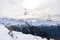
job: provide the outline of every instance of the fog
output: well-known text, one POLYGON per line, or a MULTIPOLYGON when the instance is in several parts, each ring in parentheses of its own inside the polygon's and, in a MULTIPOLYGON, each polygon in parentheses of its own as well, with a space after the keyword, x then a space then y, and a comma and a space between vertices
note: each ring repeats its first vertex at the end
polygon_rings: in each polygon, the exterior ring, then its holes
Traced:
POLYGON ((56 20, 56 19, 60 20, 59 18, 60 16, 60 0, 0 0, 0 17, 12 17, 10 18, 18 16, 16 17, 19 18, 19 16, 23 15, 25 10, 24 9, 26 8, 28 13, 28 17, 30 15, 33 15, 37 17, 38 19, 38 17, 43 18, 45 18, 49 16, 47 15, 51 15, 51 18, 56 20))

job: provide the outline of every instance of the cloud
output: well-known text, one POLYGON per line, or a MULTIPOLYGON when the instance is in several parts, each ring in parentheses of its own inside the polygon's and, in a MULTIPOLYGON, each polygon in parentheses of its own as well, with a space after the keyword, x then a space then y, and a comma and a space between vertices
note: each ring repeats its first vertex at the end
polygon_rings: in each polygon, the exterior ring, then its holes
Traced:
POLYGON ((56 15, 60 15, 60 0, 22 0, 24 1, 20 0, 0 0, 0 17, 11 17, 15 15, 20 15, 24 14, 24 8, 30 9, 28 10, 29 11, 27 12, 32 11, 32 9, 34 9, 33 12, 30 12, 32 16, 32 14, 37 14, 37 13, 40 14, 42 13, 43 15, 48 14, 53 15, 51 14, 56 15), (35 13, 35 11, 39 11, 37 12, 35 13))

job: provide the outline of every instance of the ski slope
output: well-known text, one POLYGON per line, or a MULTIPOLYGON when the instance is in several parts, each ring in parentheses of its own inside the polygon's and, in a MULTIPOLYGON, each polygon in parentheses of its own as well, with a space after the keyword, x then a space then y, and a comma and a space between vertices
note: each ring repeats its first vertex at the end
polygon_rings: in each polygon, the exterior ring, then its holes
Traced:
POLYGON ((41 40, 45 40, 47 39, 43 39, 40 37, 34 36, 29 34, 29 35, 21 33, 22 32, 17 32, 13 31, 14 37, 13 39, 8 33, 10 31, 1 24, 0 25, 0 40, 38 40, 36 39, 41 40), (17 38, 18 39, 15 38, 16 36, 17 38))
POLYGON ((9 34, 8 36, 8 31, 10 31, 1 24, 0 25, 0 40, 12 40, 12 38, 11 38, 9 34))

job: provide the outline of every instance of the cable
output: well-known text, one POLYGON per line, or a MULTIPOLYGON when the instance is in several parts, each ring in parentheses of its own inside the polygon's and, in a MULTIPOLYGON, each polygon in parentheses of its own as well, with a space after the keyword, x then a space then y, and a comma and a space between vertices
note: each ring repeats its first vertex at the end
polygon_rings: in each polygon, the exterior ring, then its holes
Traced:
MULTIPOLYGON (((27 9, 23 7, 22 7, 20 3, 20 5, 10 0, 9 1, 9 2, 14 4, 23 9, 27 9)), ((27 3, 22 0, 21 1, 22 3, 26 3, 27 5, 27 3)), ((25 10, 30 12, 28 13, 35 11, 33 10, 34 11, 27 10, 25 10)), ((28 4, 28 5, 29 5, 30 4, 28 4)), ((33 8, 33 7, 32 6, 32 8, 33 8)), ((16 14, 16 16, 17 16, 17 15, 16 14)))
POLYGON ((17 4, 14 2, 9 0, 9 2, 14 4, 23 9, 25 8, 23 7, 22 6, 17 4))
MULTIPOLYGON (((23 9, 26 9, 20 5, 19 5, 12 1, 9 1, 9 2, 14 4, 23 9)), ((31 11, 29 10, 27 9, 27 11, 31 11)), ((23 2, 25 3, 26 2, 22 1, 23 2)), ((28 4, 28 5, 29 5, 30 4, 28 4)), ((26 3, 26 4, 27 4, 27 3, 26 3)))
POLYGON ((22 2, 23 2, 32 7, 33 9, 32 5, 27 4, 26 2, 22 0, 22 2))

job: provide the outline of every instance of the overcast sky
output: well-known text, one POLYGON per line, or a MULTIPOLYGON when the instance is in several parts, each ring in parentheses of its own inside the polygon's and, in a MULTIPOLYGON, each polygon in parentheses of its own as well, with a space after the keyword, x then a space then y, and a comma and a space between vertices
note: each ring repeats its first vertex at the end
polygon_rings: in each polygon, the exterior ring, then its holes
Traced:
POLYGON ((11 17, 17 15, 23 15, 24 13, 24 8, 26 8, 28 12, 28 14, 32 15, 36 15, 40 16, 41 15, 45 16, 51 14, 49 15, 55 16, 59 16, 59 17, 55 17, 59 19, 60 16, 60 0, 0 0, 0 17, 11 17))

